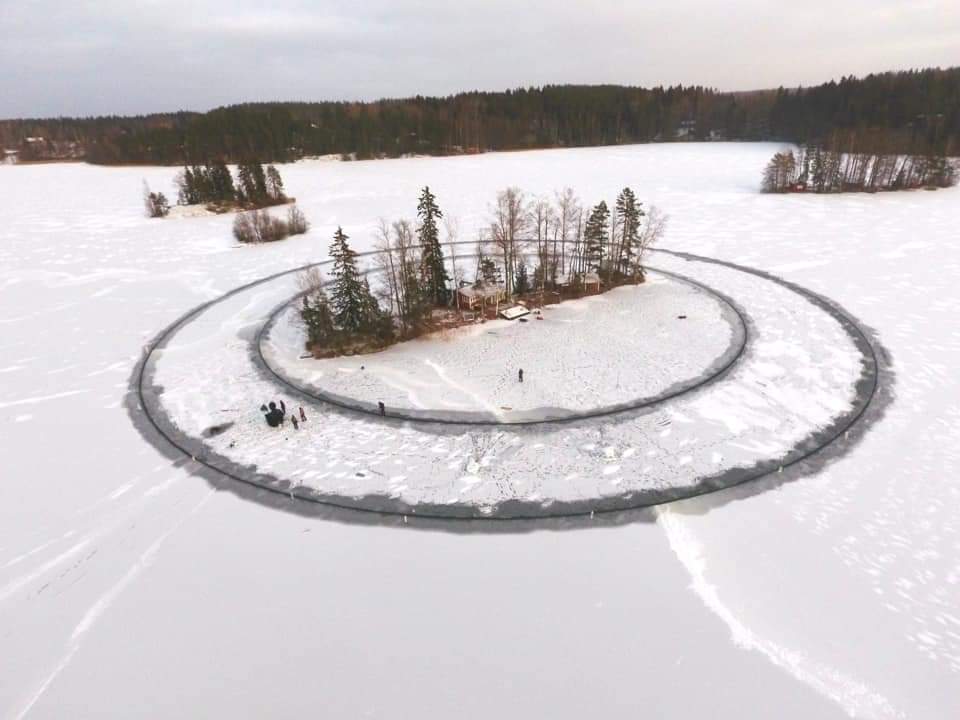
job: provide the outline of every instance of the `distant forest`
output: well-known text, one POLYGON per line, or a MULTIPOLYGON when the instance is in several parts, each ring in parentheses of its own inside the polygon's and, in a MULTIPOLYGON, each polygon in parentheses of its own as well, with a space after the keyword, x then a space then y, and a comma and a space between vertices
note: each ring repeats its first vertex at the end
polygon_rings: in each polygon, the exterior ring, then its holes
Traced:
POLYGON ((770 140, 803 143, 829 142, 867 152, 960 154, 960 67, 876 74, 861 78, 850 77, 813 87, 734 93, 696 87, 550 86, 501 92, 470 92, 442 98, 420 97, 370 102, 256 103, 219 108, 205 113, 183 112, 130 117, 67 118, 0 121, 0 145, 8 157, 23 160, 75 159, 102 164, 190 164, 218 161, 286 162, 307 156, 336 154, 359 159, 421 154, 446 155, 502 150, 610 145, 661 141, 770 140))

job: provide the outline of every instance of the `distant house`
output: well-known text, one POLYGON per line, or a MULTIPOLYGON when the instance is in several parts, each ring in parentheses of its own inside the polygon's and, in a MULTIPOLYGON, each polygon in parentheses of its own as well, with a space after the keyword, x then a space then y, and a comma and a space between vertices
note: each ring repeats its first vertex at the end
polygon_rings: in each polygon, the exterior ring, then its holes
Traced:
POLYGON ((678 139, 692 139, 696 133, 696 121, 692 119, 688 119, 680 121, 680 122, 675 132, 675 137, 678 139))
POLYGON ((584 275, 582 279, 583 284, 586 289, 600 292, 602 283, 600 276, 596 273, 590 272, 584 275))
POLYGON ((14 164, 18 161, 19 155, 19 151, 14 149, 5 149, 0 157, 0 164, 14 164))
POLYGON ((478 310, 488 306, 495 305, 506 300, 506 292, 503 284, 487 284, 475 285, 462 287, 458 289, 458 300, 460 307, 472 310, 478 310))
POLYGON ((709 140, 714 141, 721 141, 726 140, 726 133, 724 129, 711 129, 708 136, 709 140))

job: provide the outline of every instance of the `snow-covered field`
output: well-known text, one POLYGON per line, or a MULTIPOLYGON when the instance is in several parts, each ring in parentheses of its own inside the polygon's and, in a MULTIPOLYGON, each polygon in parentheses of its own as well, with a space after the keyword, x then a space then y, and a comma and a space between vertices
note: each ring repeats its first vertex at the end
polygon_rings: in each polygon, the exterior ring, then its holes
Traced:
POLYGON ((0 717, 440 717, 653 717, 790 718, 871 717, 948 718, 960 713, 960 495, 956 479, 960 449, 960 323, 959 190, 866 196, 763 196, 755 193, 761 169, 775 145, 715 144, 591 149, 356 163, 306 162, 283 169, 286 184, 315 226, 308 235, 268 247, 234 247, 227 216, 150 221, 140 216, 140 179, 168 190, 173 170, 50 165, 0 167, 0 717), (146 341, 185 310, 252 279, 324 257, 331 231, 341 223, 359 249, 370 246, 377 216, 413 215, 417 190, 427 182, 465 234, 480 223, 495 192, 508 182, 540 194, 571 184, 590 202, 611 198, 626 183, 672 215, 664 245, 769 270, 833 298, 879 332, 896 370, 895 396, 884 416, 853 449, 815 475, 723 492, 658 508, 621 525, 521 527, 485 534, 481 528, 338 522, 302 514, 295 503, 254 502, 191 474, 189 461, 172 462, 144 441, 123 409, 130 373, 146 341))
POLYGON ((721 300, 689 284, 653 273, 644 285, 617 288, 608 293, 546 307, 541 316, 531 315, 526 322, 501 320, 479 323, 397 345, 378 353, 321 360, 302 358, 306 336, 295 308, 283 314, 270 333, 265 350, 271 351, 271 364, 283 369, 285 376, 329 394, 374 407, 380 400, 392 411, 424 411, 433 417, 468 413, 503 422, 589 412, 637 399, 654 398, 679 382, 698 377, 725 353, 736 332, 731 326, 737 316, 721 300), (518 370, 526 368, 525 382, 518 382, 518 370))

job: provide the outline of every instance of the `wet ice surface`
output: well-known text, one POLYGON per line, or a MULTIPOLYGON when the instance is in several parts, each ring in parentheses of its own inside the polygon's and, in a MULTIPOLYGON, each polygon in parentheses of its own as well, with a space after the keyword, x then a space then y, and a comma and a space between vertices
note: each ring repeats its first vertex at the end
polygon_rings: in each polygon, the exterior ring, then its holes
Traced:
MULTIPOLYGON (((940 719, 960 713, 956 689, 960 668, 960 491, 956 483, 960 445, 960 330, 958 190, 882 195, 770 197, 755 193, 761 171, 777 145, 715 144, 592 149, 349 164, 305 163, 283 169, 284 180, 315 226, 309 235, 269 247, 233 248, 228 217, 180 218, 157 223, 140 217, 140 178, 170 195, 172 168, 0 167, 0 648, 0 717, 273 717, 399 715, 413 706, 421 717, 539 716, 781 718, 899 717, 940 719), (655 521, 595 530, 474 535, 347 525, 296 516, 216 491, 145 444, 122 408, 130 371, 147 339, 187 309, 254 278, 322 258, 337 222, 365 250, 380 216, 412 215, 418 189, 427 182, 466 234, 483 222, 488 202, 506 182, 543 194, 569 183, 594 204, 628 184, 672 215, 666 246, 769 269, 837 300, 880 334, 897 370, 896 398, 884 417, 848 455, 815 475, 745 497, 731 492, 673 505, 655 521)), ((250 405, 265 400, 252 388, 250 405)), ((210 402, 211 418, 225 408, 210 402)))
POLYGON ((448 411, 482 413, 500 422, 512 422, 522 412, 523 419, 549 417, 554 410, 585 412, 658 395, 681 382, 703 375, 724 353, 735 336, 719 300, 689 285, 651 273, 644 285, 619 287, 605 294, 546 307, 540 316, 531 314, 527 322, 496 320, 438 333, 370 354, 324 359, 303 358, 305 335, 295 307, 284 313, 264 342, 265 359, 293 382, 330 394, 374 405, 381 400, 391 410, 429 410, 437 417, 448 411), (524 383, 518 381, 518 370, 525 369, 524 383))

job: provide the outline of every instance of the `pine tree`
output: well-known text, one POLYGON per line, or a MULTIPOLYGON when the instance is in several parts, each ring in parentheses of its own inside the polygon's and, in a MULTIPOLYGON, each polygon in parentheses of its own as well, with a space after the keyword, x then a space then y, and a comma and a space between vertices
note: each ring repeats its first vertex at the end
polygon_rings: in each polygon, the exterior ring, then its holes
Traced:
POLYGON ((188 205, 193 204, 192 189, 192 179, 189 168, 185 166, 183 170, 177 176, 175 180, 178 190, 178 196, 177 201, 179 205, 188 205))
POLYGON ((238 202, 243 203, 247 203, 252 202, 255 194, 255 183, 249 165, 244 163, 238 165, 237 174, 236 193, 238 202))
POLYGON ((271 200, 282 202, 286 200, 283 182, 279 172, 272 163, 266 169, 266 191, 271 200))
POLYGON ((634 192, 629 188, 624 188, 618 197, 616 203, 616 210, 620 231, 620 244, 619 271, 626 273, 631 266, 635 254, 639 251, 641 219, 645 214, 642 208, 642 203, 638 203, 634 192))
POLYGON ((218 160, 207 167, 207 171, 210 181, 212 200, 223 203, 233 202, 236 198, 236 192, 232 176, 226 165, 222 160, 218 160))
POLYGON ((266 175, 262 165, 257 162, 249 162, 238 165, 238 198, 240 202, 255 206, 262 206, 268 197, 266 175))
POLYGON ((263 167, 260 162, 250 164, 256 190, 256 198, 258 202, 262 202, 268 196, 266 175, 263 167))
POLYGON ((609 238, 608 222, 610 213, 605 201, 601 201, 591 212, 584 229, 585 247, 585 255, 588 268, 595 271, 599 274, 602 270, 604 262, 604 256, 609 238))
POLYGON ((348 236, 338 227, 329 250, 333 263, 332 273, 333 279, 333 289, 331 295, 331 301, 335 323, 342 330, 348 333, 355 333, 363 330, 368 307, 364 284, 361 280, 356 260, 356 255, 347 242, 348 236))
POLYGON ((418 216, 420 223, 417 229, 417 234, 421 248, 421 275, 425 292, 435 305, 444 305, 448 298, 447 283, 450 279, 445 266, 444 258, 439 239, 437 219, 442 217, 442 212, 436 204, 435 197, 430 191, 428 186, 423 188, 418 205, 418 216))

